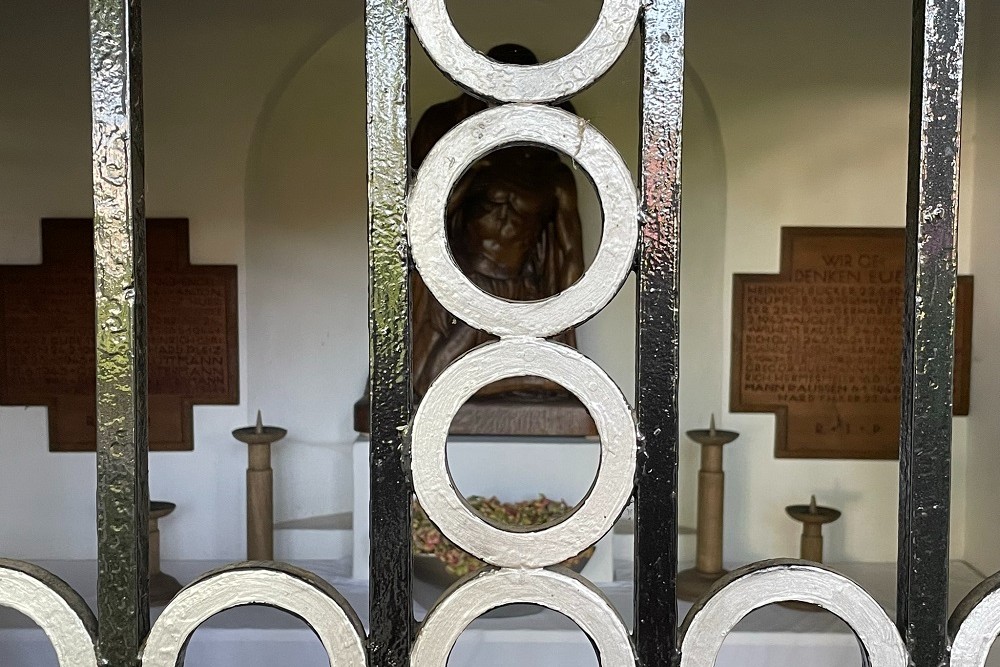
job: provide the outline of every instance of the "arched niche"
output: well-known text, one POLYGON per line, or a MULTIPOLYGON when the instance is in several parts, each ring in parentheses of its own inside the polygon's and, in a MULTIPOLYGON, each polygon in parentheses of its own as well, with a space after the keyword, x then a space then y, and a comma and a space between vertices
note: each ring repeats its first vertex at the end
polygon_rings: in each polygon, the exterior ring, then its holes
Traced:
MULTIPOLYGON (((246 218, 249 404, 281 413, 292 437, 318 447, 299 447, 279 462, 278 476, 288 478, 277 507, 304 505, 315 488, 336 489, 328 503, 341 505, 340 489, 350 489, 347 455, 331 467, 329 443, 352 441, 351 406, 365 388, 368 343, 364 27, 360 16, 333 35, 272 96, 254 135, 247 167, 246 218)), ((696 73, 697 64, 687 63, 683 161, 683 208, 681 429, 703 426, 711 412, 720 410, 722 376, 723 249, 726 220, 726 161, 719 125, 709 93, 696 73)), ((609 138, 635 174, 638 166, 639 132, 640 42, 635 34, 629 47, 605 78, 572 100, 578 112, 609 138)), ((617 298, 599 315, 579 330, 581 350, 608 371, 631 400, 634 387, 634 282, 631 278, 617 298)), ((536 18, 516 36, 545 60, 567 53, 586 30, 587 12, 567 13, 561 3, 519 0, 503 4, 512 15, 527 13, 536 18)), ((457 88, 437 71, 415 39, 412 43, 410 92, 411 124, 432 104, 457 96, 457 88)), ((597 203, 582 171, 577 171, 586 246, 592 251, 600 235, 597 203)), ((465 32, 475 32, 477 2, 453 0, 448 5, 465 32)), ((696 467, 694 448, 685 448, 683 465, 693 473, 696 467)), ((694 485, 690 485, 690 507, 693 523, 694 485)))

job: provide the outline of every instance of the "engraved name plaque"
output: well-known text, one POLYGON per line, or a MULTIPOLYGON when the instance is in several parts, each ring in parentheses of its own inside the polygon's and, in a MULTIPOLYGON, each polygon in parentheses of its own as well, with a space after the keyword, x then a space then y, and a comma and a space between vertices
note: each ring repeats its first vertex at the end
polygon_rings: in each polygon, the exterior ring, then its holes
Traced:
MULTIPOLYGON (((732 412, 773 412, 777 415, 775 456, 780 457, 893 459, 898 457, 904 272, 904 230, 900 228, 783 228, 780 274, 734 274, 732 356, 730 406, 732 412)), ((954 414, 968 414, 971 349, 972 277, 960 277, 956 305, 954 414)))
MULTIPOLYGON (((95 447, 95 335, 92 222, 86 219, 47 219, 42 221, 42 265, 0 267, 0 405, 43 405, 49 407, 49 439, 51 451, 93 451, 95 447)), ((187 219, 150 219, 147 230, 149 370, 149 437, 152 450, 189 450, 193 448, 192 405, 239 403, 237 304, 237 267, 190 265, 187 219)))

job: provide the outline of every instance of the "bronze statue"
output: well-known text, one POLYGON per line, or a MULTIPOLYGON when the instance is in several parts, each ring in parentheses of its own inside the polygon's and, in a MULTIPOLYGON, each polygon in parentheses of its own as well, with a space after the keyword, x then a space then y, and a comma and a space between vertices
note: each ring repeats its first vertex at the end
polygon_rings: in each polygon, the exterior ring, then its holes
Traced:
MULTIPOLYGON (((574 176, 555 151, 535 146, 512 146, 493 151, 472 165, 457 183, 449 198, 446 216, 449 246, 456 262, 473 283, 490 294, 513 301, 533 301, 557 294, 576 282, 583 272, 582 235, 574 176)), ((497 382, 480 390, 459 412, 452 423, 452 433, 484 435, 552 435, 577 436, 597 434, 594 424, 580 402, 560 385, 538 377, 514 377, 497 382)), ((426 393, 432 381, 460 355, 496 337, 468 326, 443 308, 414 271, 412 275, 412 383, 417 399, 426 393)), ((461 121, 488 107, 487 103, 464 93, 456 98, 430 107, 419 120, 411 141, 411 158, 415 171, 438 140, 461 121)), ((487 56, 502 62, 526 65, 538 63, 533 53, 523 46, 508 44, 492 48, 487 56)), ((355 429, 368 432, 368 396, 355 405, 355 429)), ((576 347, 575 331, 569 330, 552 339, 576 347)), ((561 106, 573 112, 569 102, 561 106)))
MULTIPOLYGON (((511 301, 533 301, 557 294, 574 283, 583 272, 582 237, 574 175, 554 151, 534 146, 517 146, 496 150, 475 163, 459 180, 450 197, 446 218, 450 249, 461 270, 482 290, 511 301)), ((413 275, 413 387, 418 396, 426 392, 432 380, 461 354, 496 337, 470 327, 447 312, 427 290, 418 274, 413 275)), ((484 102, 465 94, 430 108, 419 120, 412 141, 413 166, 417 169, 435 143, 451 128, 488 105, 484 102)), ((504 380, 479 391, 478 397, 512 394, 538 397, 568 395, 560 386, 540 378, 529 377, 504 380)), ((497 61, 526 65, 538 62, 530 50, 518 45, 501 45, 487 54, 497 61)), ((555 339, 575 347, 575 333, 571 329, 555 339)))

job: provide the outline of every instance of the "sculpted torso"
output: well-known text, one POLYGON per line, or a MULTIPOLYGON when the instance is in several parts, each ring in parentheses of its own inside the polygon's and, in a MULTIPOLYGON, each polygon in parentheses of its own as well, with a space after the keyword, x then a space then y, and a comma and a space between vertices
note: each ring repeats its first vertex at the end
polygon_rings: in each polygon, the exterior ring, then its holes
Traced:
MULTIPOLYGON (((447 214, 449 244, 455 260, 471 281, 488 293, 508 300, 539 300, 558 293, 576 281, 582 273, 581 233, 575 182, 571 171, 552 150, 531 146, 513 146, 492 152, 474 164, 456 185, 450 197, 447 214)), ((427 290, 417 274, 413 281, 414 388, 418 395, 425 393, 432 380, 449 364, 466 351, 495 338, 470 327, 447 313, 427 290)), ((413 140, 413 160, 417 165, 440 135, 460 120, 485 107, 484 103, 465 96, 430 109, 419 124, 413 140)), ((566 393, 561 387, 540 378, 511 378, 481 390, 479 396, 513 393, 526 397, 542 398, 566 393)), ((575 334, 570 330, 555 339, 575 347, 575 334)))
MULTIPOLYGON (((571 197, 574 186, 571 176, 552 151, 530 147, 512 147, 489 155, 474 166, 459 184, 452 197, 458 204, 451 214, 457 217, 450 230, 451 249, 464 270, 500 280, 522 277, 547 225, 557 218, 560 199, 571 197)), ((548 294, 539 294, 535 298, 542 298, 548 294)))

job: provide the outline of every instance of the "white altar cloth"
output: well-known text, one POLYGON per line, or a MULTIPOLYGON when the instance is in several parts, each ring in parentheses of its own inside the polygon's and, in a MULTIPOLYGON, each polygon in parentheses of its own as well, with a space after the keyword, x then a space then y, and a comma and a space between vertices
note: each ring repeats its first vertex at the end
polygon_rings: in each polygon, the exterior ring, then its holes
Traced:
MULTIPOLYGON (((856 641, 844 623, 829 614, 800 611, 772 605, 747 616, 727 639, 716 663, 719 667, 845 667, 862 664, 856 641)), ((271 608, 245 607, 212 617, 194 635, 187 651, 186 667, 271 667, 275 665, 294 665, 298 667, 328 667, 327 661, 318 640, 300 620, 271 608)), ((551 667, 585 667, 598 665, 593 649, 581 631, 566 618, 548 611, 521 617, 480 619, 463 634, 449 661, 450 667, 522 667, 527 664, 551 667)), ((0 607, 0 667, 56 667, 55 654, 41 630, 19 614, 0 607)), ((352 563, 346 561, 311 561, 296 563, 326 579, 345 596, 367 627, 368 605, 368 582, 348 578, 352 563)), ((894 563, 844 564, 834 567, 863 585, 893 616, 892 605, 895 587, 894 563)), ((39 565, 57 574, 82 594, 93 609, 96 605, 96 563, 92 561, 38 561, 39 565)), ((982 578, 964 562, 951 563, 950 601, 953 608, 982 578)), ((185 583, 220 565, 218 561, 166 561, 162 568, 185 583)), ((631 628, 632 621, 632 583, 618 582, 600 585, 631 628)), ((690 610, 690 603, 680 602, 680 619, 690 610)), ((619 563, 619 573, 629 578, 628 565, 619 563)), ((991 656, 990 667, 1000 666, 1000 660, 991 656)), ((152 613, 154 620, 162 609, 155 608, 152 613)), ((417 608, 417 617, 422 617, 425 610, 417 608)))

